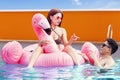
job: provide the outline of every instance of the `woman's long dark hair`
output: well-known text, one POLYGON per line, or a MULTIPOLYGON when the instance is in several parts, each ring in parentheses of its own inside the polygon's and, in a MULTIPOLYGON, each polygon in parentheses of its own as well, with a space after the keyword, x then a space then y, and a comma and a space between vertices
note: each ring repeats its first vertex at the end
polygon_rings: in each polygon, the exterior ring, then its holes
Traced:
MULTIPOLYGON (((54 16, 55 14, 60 13, 62 14, 62 20, 63 18, 63 12, 59 9, 51 9, 48 14, 47 19, 50 25, 51 25, 51 21, 50 16, 54 16)), ((58 26, 60 27, 62 22, 61 20, 61 22, 58 26)))

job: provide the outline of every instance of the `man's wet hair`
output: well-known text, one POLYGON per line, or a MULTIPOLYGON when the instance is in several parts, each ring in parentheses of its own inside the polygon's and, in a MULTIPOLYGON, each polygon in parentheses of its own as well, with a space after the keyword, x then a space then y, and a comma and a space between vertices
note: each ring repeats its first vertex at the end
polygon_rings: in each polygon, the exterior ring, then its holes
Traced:
POLYGON ((116 41, 111 38, 107 38, 106 40, 111 47, 112 49, 111 55, 117 51, 118 49, 118 45, 116 41))

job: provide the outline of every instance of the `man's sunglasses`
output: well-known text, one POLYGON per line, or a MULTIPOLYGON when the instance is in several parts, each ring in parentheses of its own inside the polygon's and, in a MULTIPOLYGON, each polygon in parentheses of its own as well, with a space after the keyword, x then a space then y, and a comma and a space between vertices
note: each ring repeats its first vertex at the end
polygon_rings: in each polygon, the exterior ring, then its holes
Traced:
POLYGON ((109 48, 111 48, 111 46, 106 44, 103 44, 102 47, 106 47, 105 46, 109 48))

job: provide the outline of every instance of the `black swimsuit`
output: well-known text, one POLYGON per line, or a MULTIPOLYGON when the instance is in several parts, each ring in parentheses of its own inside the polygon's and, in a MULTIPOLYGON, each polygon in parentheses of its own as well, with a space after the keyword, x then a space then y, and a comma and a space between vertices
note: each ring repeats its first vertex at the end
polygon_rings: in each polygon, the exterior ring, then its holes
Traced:
POLYGON ((51 30, 55 32, 58 36, 58 39, 55 40, 56 44, 61 44, 62 42, 61 43, 61 39, 60 35, 51 28, 51 30))
POLYGON ((56 44, 61 44, 61 40, 60 39, 56 39, 58 40, 55 40, 56 44))

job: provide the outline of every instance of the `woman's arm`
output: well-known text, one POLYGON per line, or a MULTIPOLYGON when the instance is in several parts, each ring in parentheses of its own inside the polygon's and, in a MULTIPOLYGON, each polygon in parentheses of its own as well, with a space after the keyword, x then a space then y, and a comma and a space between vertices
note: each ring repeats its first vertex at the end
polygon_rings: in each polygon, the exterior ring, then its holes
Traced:
POLYGON ((64 46, 69 45, 70 45, 79 38, 79 37, 74 34, 73 34, 69 40, 68 42, 67 38, 67 34, 65 29, 63 28, 62 27, 62 31, 63 35, 62 33, 62 38, 64 45, 64 46))
POLYGON ((78 54, 77 54, 74 52, 72 47, 68 45, 69 46, 66 46, 64 50, 71 56, 75 65, 80 65, 78 58, 78 54))
POLYGON ((72 44, 74 40, 73 41, 73 36, 68 42, 67 38, 67 34, 65 29, 64 28, 60 28, 62 29, 62 34, 63 32, 62 37, 63 43, 65 47, 65 49, 64 50, 71 56, 73 60, 75 65, 79 65, 79 61, 77 56, 79 55, 75 53, 71 45, 72 44))

